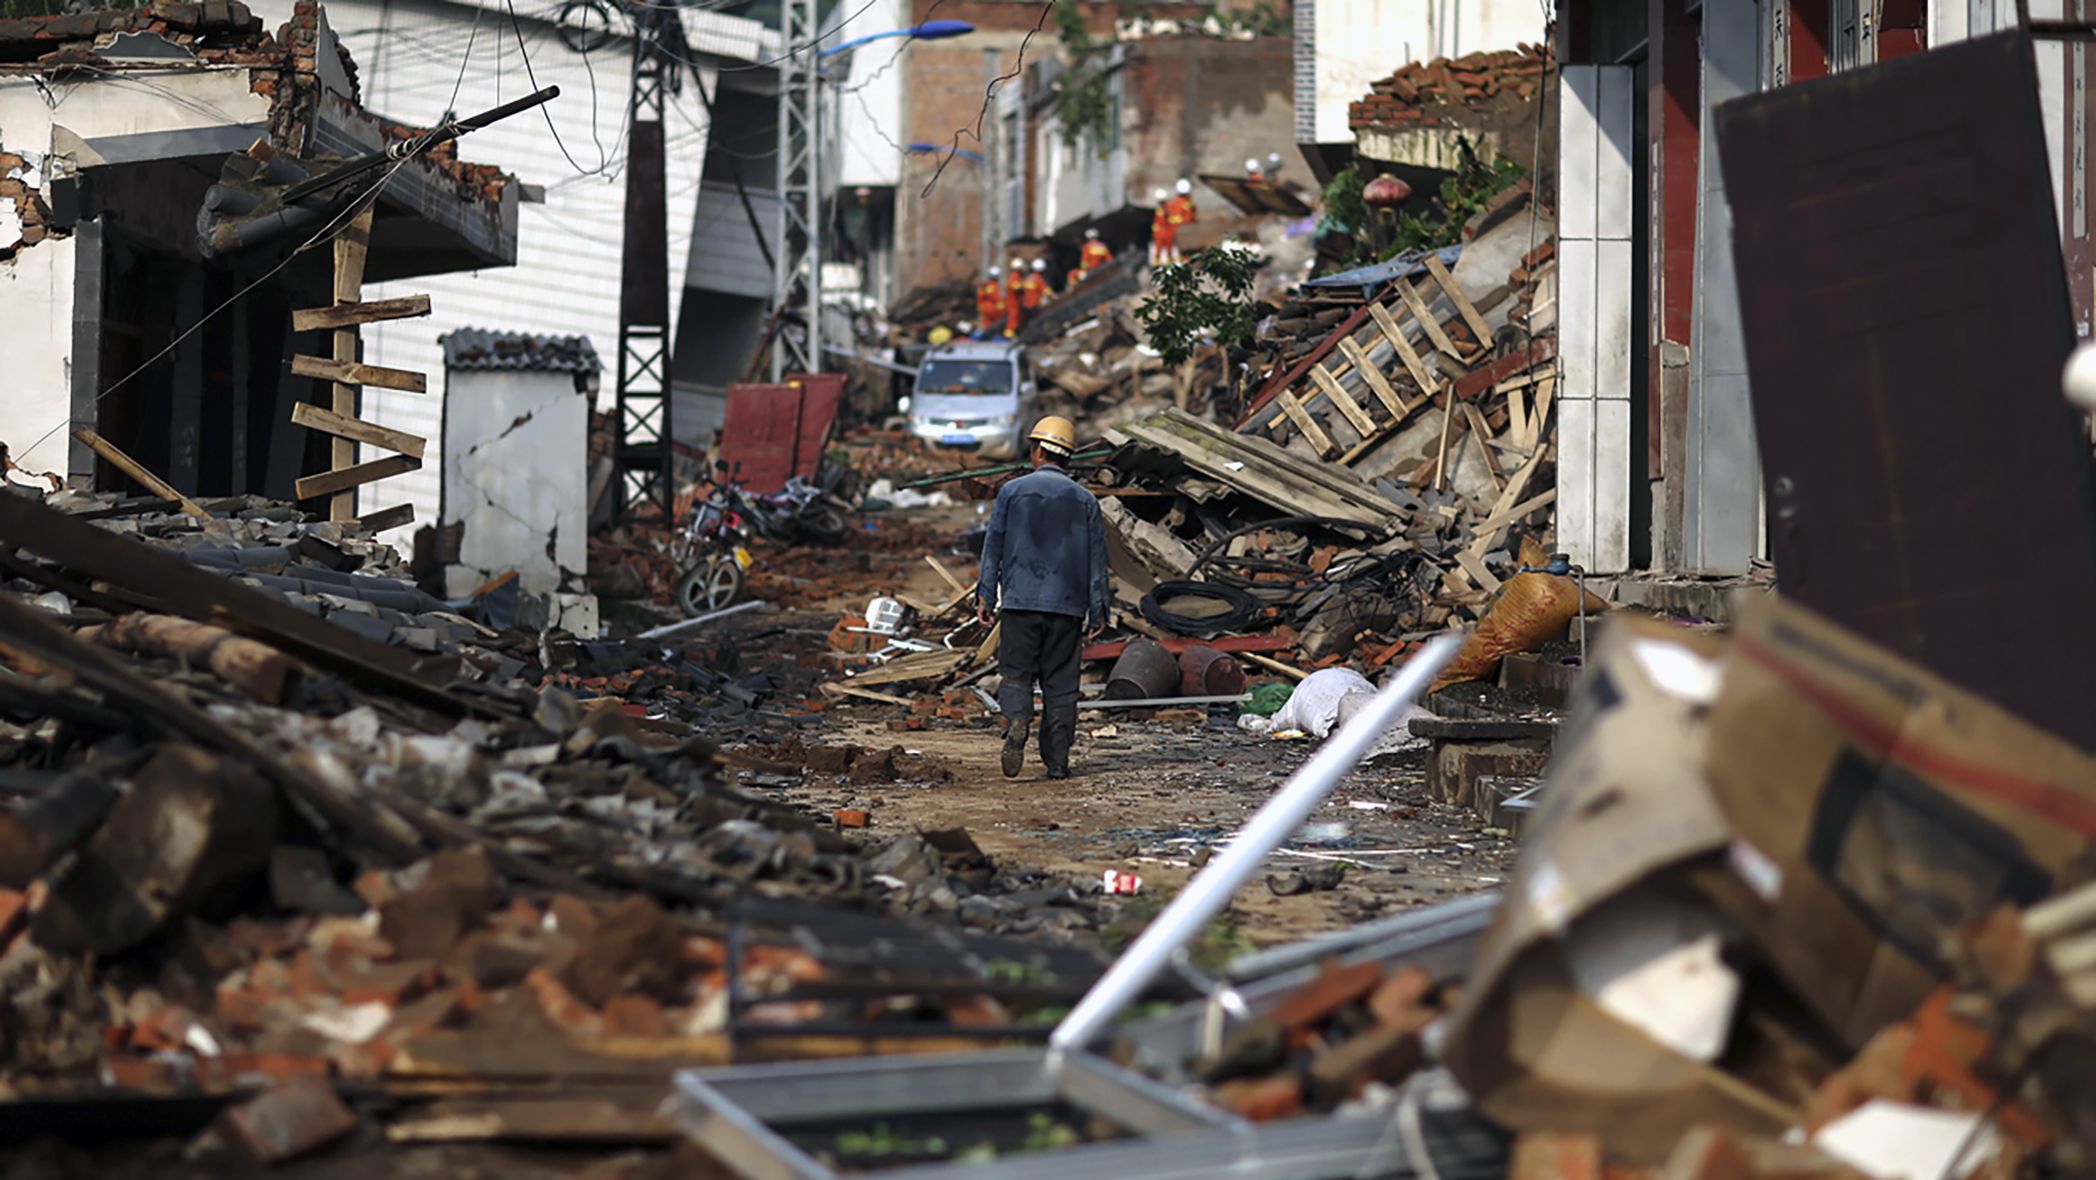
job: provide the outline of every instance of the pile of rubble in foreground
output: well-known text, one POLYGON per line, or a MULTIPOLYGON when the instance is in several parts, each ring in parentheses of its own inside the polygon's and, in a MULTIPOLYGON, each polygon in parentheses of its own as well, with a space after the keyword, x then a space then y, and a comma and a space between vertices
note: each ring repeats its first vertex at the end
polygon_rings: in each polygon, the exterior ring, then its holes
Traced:
POLYGON ((990 931, 1041 934, 1092 926, 1082 898, 1051 880, 1003 874, 960 830, 869 838, 729 786, 731 774, 834 773, 853 782, 938 781, 942 766, 901 751, 805 748, 796 736, 762 750, 793 762, 719 753, 699 719, 737 704, 690 650, 489 628, 487 603, 437 603, 401 577, 391 550, 354 530, 253 501, 206 502, 211 520, 69 493, 50 502, 0 494, 0 793, 0 978, 5 1110, 51 1135, 124 1093, 153 1113, 139 1133, 190 1135, 196 1159, 272 1163, 343 1138, 356 1153, 398 1143, 577 1138, 595 1144, 667 1138, 652 1116, 673 1067, 771 1055, 814 1056, 969 1045, 988 1035, 1030 1036, 1029 1007, 1070 1001, 1099 968, 1093 953, 1015 942, 990 931), (527 1119, 507 1104, 558 1086, 562 1099, 527 1119))

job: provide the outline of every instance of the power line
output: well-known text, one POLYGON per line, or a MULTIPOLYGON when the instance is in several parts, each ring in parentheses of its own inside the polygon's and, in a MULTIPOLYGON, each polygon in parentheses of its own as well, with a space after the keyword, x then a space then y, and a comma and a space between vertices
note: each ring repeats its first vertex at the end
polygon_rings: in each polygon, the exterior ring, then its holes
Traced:
MULTIPOLYGON (((600 142, 600 165, 594 170, 585 168, 575 157, 561 138, 549 112, 541 105, 540 110, 549 131, 559 149, 570 165, 583 175, 601 174, 608 170, 609 159, 603 155, 600 142)), ((503 0, 509 14, 513 33, 530 83, 534 90, 540 89, 534 70, 523 40, 521 25, 513 0, 503 0)))
POLYGON ((1014 69, 993 79, 985 85, 985 97, 972 128, 964 127, 955 130, 949 152, 944 156, 920 194, 920 199, 928 198, 946 169, 961 149, 960 144, 964 135, 971 135, 979 145, 983 143, 982 128, 996 94, 1003 83, 1016 79, 1023 73, 1026 52, 1033 38, 1041 32, 1057 0, 1044 0, 1035 25, 1021 40, 1014 69))

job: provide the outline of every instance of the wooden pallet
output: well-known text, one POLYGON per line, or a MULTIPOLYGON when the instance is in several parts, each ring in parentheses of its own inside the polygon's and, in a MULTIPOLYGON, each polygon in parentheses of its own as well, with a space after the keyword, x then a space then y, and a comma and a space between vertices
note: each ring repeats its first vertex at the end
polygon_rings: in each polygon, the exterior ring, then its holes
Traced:
POLYGON ((1278 435, 1290 428, 1301 434, 1322 457, 1350 465, 1400 428, 1423 407, 1437 400, 1450 384, 1431 367, 1428 354, 1438 352, 1468 369, 1489 351, 1490 332, 1485 320, 1438 258, 1428 256, 1426 276, 1394 282, 1390 302, 1370 304, 1368 320, 1339 340, 1333 353, 1307 370, 1304 381, 1277 394, 1270 414, 1262 412, 1247 429, 1262 429, 1278 435), (1370 349, 1387 342, 1395 356, 1396 370, 1387 372, 1370 359, 1370 349), (1445 297, 1453 312, 1446 325, 1431 311, 1436 297, 1445 297), (1360 441, 1351 447, 1342 447, 1334 436, 1341 421, 1360 441), (1342 379, 1357 373, 1364 393, 1349 391, 1342 379), (1459 322, 1473 343, 1458 343, 1450 329, 1459 322), (1429 281, 1436 290, 1432 295, 1420 286, 1429 281))

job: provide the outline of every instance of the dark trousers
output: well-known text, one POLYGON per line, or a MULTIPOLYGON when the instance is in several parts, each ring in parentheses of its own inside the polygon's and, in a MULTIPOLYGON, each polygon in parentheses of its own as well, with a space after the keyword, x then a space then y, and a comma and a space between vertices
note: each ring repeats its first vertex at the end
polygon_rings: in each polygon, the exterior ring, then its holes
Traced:
POLYGON ((1079 693, 1082 620, 1074 616, 1034 611, 1007 610, 1000 612, 1001 634, 998 651, 998 668, 1002 681, 998 696, 999 709, 1008 722, 1022 732, 1032 719, 1034 685, 1039 682, 1047 717, 1056 717, 1059 704, 1066 712, 1073 709, 1079 693))

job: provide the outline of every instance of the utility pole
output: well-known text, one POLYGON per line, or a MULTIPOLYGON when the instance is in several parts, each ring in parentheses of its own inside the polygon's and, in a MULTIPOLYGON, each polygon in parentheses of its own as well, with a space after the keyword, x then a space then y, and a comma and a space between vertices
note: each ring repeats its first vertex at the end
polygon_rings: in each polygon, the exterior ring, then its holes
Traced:
MULTIPOLYGON (((999 254, 1001 243, 996 224, 996 189, 1000 185, 999 154, 996 149, 998 123, 992 111, 988 116, 982 141, 984 159, 979 171, 981 179, 980 214, 981 232, 981 272, 986 275, 989 268, 1000 263, 999 254)), ((985 92, 989 93, 1001 73, 999 53, 995 48, 986 48, 983 52, 985 75, 985 92)))
POLYGON ((665 5, 632 3, 627 7, 635 32, 626 187, 616 395, 615 483, 621 512, 653 503, 669 516, 674 499, 669 280, 664 118, 667 96, 681 90, 681 64, 689 55, 678 10, 665 5))
POLYGON ((786 372, 816 373, 822 371, 821 309, 822 229, 820 169, 823 146, 815 0, 782 0, 778 122, 779 249, 775 271, 774 306, 780 321, 771 354, 771 380, 780 381, 786 372), (804 313, 805 333, 797 339, 790 329, 791 311, 797 307, 804 313))

